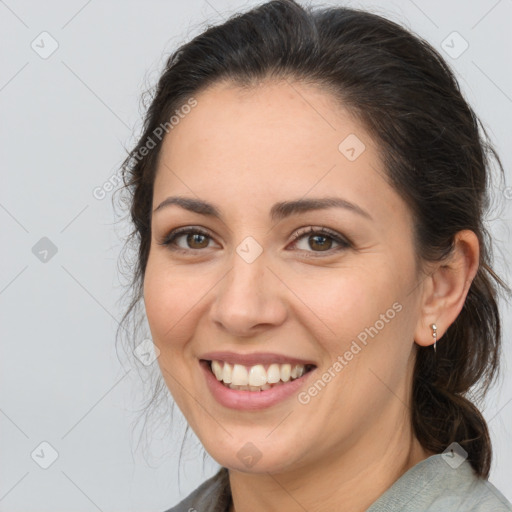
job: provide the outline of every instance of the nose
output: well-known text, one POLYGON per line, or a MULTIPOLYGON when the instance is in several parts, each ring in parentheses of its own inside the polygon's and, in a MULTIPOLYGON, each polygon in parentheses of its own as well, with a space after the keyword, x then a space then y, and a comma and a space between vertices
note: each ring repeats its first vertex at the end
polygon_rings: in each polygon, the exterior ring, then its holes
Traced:
POLYGON ((248 263, 234 251, 231 268, 216 288, 216 296, 211 306, 210 313, 212 321, 225 332, 237 337, 250 337, 256 334, 280 325, 285 321, 287 314, 285 298, 285 291, 282 283, 267 266, 267 262, 263 252, 255 261, 248 263))

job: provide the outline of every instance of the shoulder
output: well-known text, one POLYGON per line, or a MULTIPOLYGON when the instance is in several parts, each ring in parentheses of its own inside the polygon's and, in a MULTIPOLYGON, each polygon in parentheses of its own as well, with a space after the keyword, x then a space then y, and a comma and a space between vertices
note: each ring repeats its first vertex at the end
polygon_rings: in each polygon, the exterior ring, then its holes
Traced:
POLYGON ((231 495, 229 484, 229 477, 228 470, 222 467, 217 473, 203 483, 183 500, 172 508, 164 512, 225 512, 230 503, 231 495))
POLYGON ((400 510, 407 510, 407 512, 512 512, 512 506, 498 489, 492 485, 489 481, 479 477, 475 474, 469 462, 465 460, 455 464, 443 454, 437 454, 422 461, 409 470, 396 482, 369 508, 367 512, 394 512, 400 510))

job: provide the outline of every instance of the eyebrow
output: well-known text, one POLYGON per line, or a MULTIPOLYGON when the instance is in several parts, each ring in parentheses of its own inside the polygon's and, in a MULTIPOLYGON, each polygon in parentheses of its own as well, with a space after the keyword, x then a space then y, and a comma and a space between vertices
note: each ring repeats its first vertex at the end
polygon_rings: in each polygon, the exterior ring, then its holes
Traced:
MULTIPOLYGON (((327 197, 323 198, 314 198, 293 200, 275 203, 270 210, 270 216, 271 220, 276 221, 281 220, 294 214, 298 214, 310 211, 332 208, 343 208, 366 218, 372 220, 371 215, 357 205, 344 199, 336 197, 327 197)), ((163 201, 152 211, 155 213, 164 209, 172 205, 176 205, 187 210, 198 214, 216 218, 222 221, 222 215, 219 208, 209 202, 198 199, 179 196, 170 196, 163 201)))

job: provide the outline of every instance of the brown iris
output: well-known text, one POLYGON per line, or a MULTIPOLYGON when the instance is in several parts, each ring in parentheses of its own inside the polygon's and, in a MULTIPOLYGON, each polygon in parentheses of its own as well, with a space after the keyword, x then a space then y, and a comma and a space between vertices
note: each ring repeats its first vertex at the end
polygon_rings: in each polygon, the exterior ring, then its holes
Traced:
POLYGON ((199 249, 204 248, 208 246, 209 238, 208 236, 203 234, 197 233, 189 233, 187 236, 187 243, 191 248, 195 249, 199 249), (195 246, 194 247, 194 243, 198 243, 200 245, 195 246))
POLYGON ((312 249, 316 249, 317 248, 321 251, 328 250, 331 248, 332 244, 332 239, 329 238, 331 237, 320 235, 314 235, 309 237, 309 244, 312 249), (323 239, 323 245, 322 242, 318 243, 318 239, 323 239), (312 244, 311 240, 315 240, 312 244), (328 246, 325 245, 327 244, 328 246))

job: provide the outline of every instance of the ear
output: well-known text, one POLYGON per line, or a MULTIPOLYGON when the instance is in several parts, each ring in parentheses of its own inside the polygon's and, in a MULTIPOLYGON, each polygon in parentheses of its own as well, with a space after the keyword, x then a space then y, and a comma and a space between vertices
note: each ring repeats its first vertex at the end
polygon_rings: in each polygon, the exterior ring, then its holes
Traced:
POLYGON ((434 341, 431 325, 436 323, 437 329, 437 341, 439 341, 448 328, 455 320, 461 311, 471 284, 478 270, 480 250, 478 238, 473 231, 464 230, 457 233, 452 251, 446 259, 435 264, 429 276, 424 283, 421 299, 420 314, 415 332, 415 341, 418 345, 425 346, 432 345, 434 341))

